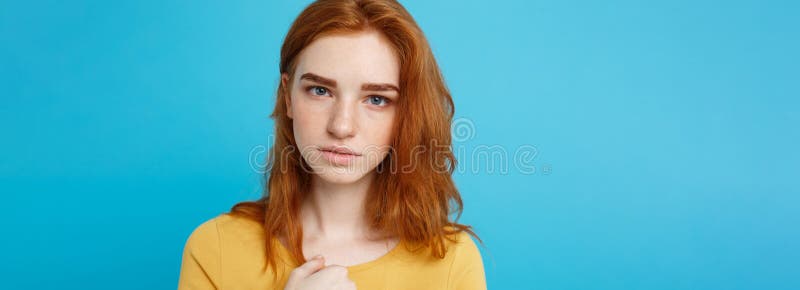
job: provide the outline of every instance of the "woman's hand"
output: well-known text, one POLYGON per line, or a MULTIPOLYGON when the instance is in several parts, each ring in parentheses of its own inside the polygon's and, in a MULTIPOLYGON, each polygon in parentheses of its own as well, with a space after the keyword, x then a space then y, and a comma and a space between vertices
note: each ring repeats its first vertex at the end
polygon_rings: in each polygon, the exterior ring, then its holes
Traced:
POLYGON ((318 255, 299 267, 295 268, 290 274, 286 285, 285 290, 342 290, 356 290, 356 284, 348 278, 348 273, 347 268, 339 265, 324 266, 324 257, 318 255))

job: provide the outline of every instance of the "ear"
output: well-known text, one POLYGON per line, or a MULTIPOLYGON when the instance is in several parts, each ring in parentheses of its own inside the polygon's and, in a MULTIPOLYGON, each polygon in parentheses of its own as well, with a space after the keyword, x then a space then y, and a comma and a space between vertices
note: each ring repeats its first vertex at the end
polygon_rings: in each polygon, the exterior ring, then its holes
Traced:
POLYGON ((291 104, 291 86, 288 74, 282 72, 281 77, 281 85, 284 89, 283 91, 284 93, 282 97, 284 98, 286 106, 287 113, 287 117, 291 119, 293 118, 291 104))

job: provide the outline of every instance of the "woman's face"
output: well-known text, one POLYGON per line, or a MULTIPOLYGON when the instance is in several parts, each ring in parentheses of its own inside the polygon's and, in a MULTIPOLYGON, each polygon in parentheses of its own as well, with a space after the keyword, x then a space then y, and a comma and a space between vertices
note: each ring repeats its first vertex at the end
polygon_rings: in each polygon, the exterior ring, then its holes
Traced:
POLYGON ((294 136, 302 156, 317 176, 331 183, 353 183, 373 171, 389 152, 399 92, 399 61, 391 44, 379 32, 369 31, 350 34, 339 34, 321 37, 311 43, 298 56, 294 75, 291 80, 284 74, 281 81, 290 88, 290 95, 287 100, 288 117, 293 121, 294 136))

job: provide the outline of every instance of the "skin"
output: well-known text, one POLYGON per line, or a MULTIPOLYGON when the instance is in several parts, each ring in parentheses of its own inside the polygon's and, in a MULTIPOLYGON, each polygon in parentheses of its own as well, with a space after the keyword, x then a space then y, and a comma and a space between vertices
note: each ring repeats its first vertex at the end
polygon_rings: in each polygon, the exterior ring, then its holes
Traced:
POLYGON ((306 259, 321 254, 325 259, 312 259, 297 269, 287 285, 287 289, 303 289, 299 285, 338 283, 348 285, 346 267, 372 261, 384 255, 398 244, 397 238, 377 239, 378 233, 369 232, 368 220, 363 207, 367 192, 376 175, 375 168, 388 154, 396 112, 396 103, 399 96, 399 60, 389 41, 376 30, 349 34, 339 34, 320 37, 305 48, 298 56, 294 77, 282 74, 281 82, 291 88, 287 101, 288 116, 292 119, 295 139, 304 159, 313 169, 310 194, 301 206, 301 217, 303 225, 303 253, 306 259), (346 164, 332 162, 323 158, 319 147, 339 144, 361 155, 346 164))

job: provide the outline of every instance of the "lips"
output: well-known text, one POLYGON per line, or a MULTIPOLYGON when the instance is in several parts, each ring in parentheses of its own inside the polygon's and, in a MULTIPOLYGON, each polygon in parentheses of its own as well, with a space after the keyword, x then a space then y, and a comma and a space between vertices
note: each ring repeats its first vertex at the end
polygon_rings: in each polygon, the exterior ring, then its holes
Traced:
POLYGON ((361 154, 349 149, 345 146, 341 146, 333 145, 334 146, 330 146, 320 147, 320 150, 324 152, 329 152, 339 154, 349 155, 356 156, 361 156, 361 154))
POLYGON ((331 164, 335 166, 344 166, 352 164, 361 154, 347 148, 343 146, 327 146, 325 147, 320 147, 319 149, 322 154, 322 157, 326 160, 331 164))

